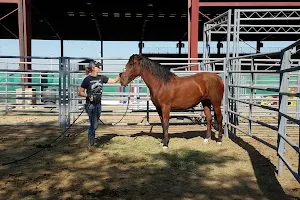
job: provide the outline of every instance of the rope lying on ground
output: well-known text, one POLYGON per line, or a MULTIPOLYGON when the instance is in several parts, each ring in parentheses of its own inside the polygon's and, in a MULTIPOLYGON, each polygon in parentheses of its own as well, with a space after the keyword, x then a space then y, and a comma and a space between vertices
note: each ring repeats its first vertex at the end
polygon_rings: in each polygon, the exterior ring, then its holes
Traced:
POLYGON ((63 135, 71 128, 82 114, 83 114, 84 110, 83 110, 73 122, 68 128, 50 143, 45 145, 43 145, 41 149, 23 158, 14 160, 15 161, 12 161, 0 164, 0 166, 4 166, 20 162, 21 161, 25 160, 39 153, 48 147, 49 147, 63 135))
MULTIPOLYGON (((31 157, 41 152, 45 149, 51 147, 51 145, 55 142, 71 128, 83 113, 85 110, 84 108, 79 115, 77 117, 65 131, 64 131, 56 138, 51 142, 48 144, 42 145, 40 150, 37 151, 23 158, 8 162, 0 164, 0 166, 4 166, 20 162, 30 158, 31 157)), ((126 111, 120 120, 116 123, 113 124, 115 125, 121 122, 127 113, 129 107, 129 103, 131 90, 131 85, 130 83, 130 88, 128 96, 127 108, 126 111)), ((102 122, 103 121, 99 119, 104 125, 106 124, 102 122)), ((89 109, 89 108, 90 107, 86 108, 89 109)))

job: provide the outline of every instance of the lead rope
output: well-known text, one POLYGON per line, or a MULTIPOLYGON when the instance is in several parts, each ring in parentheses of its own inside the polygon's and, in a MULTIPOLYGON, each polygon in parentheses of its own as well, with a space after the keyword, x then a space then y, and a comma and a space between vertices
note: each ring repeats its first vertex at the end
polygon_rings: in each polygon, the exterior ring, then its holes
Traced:
MULTIPOLYGON (((51 142, 49 144, 43 145, 41 149, 23 158, 8 162, 0 164, 0 166, 4 166, 20 162, 30 158, 31 157, 41 152, 48 147, 49 147, 63 135, 71 128, 83 113, 85 110, 84 108, 79 115, 77 117, 65 131, 64 131, 56 138, 51 142)), ((129 106, 130 96, 132 87, 130 82, 130 87, 129 91, 128 96, 127 108, 125 114, 124 113, 123 117, 116 123, 112 125, 115 125, 121 122, 127 113, 129 106)), ((91 102, 86 109, 88 110, 91 104, 91 102)), ((101 120, 100 121, 104 124, 101 120)))
MULTIPOLYGON (((83 113, 85 110, 84 108, 81 113, 78 116, 66 130, 64 131, 56 138, 51 142, 49 144, 43 145, 41 149, 23 158, 14 160, 15 161, 12 161, 0 164, 0 166, 4 166, 19 162, 27 159, 37 154, 42 151, 48 147, 49 147, 63 135, 73 126, 78 119, 83 113)), ((89 106, 90 106, 89 104, 88 108, 89 110, 89 106)))
MULTIPOLYGON (((117 122, 116 123, 112 123, 112 126, 114 126, 121 122, 126 115, 129 108, 130 97, 132 88, 131 84, 133 83, 130 83, 129 91, 128 94, 127 103, 127 107, 125 112, 121 119, 117 122)), ((100 118, 99 121, 104 125, 108 125, 106 124, 105 124, 100 118)))

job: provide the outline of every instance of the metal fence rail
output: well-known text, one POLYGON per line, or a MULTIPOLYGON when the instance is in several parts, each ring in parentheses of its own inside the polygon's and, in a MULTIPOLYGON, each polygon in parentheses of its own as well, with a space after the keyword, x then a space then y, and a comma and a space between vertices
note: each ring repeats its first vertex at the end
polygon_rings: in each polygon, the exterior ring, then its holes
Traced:
POLYGON ((280 78, 276 88, 274 85, 268 86, 255 84, 255 74, 263 72, 255 70, 255 66, 256 58, 267 54, 254 54, 245 56, 233 57, 228 60, 226 70, 227 75, 225 80, 228 87, 226 95, 226 104, 225 106, 227 115, 226 126, 234 135, 238 130, 260 141, 277 151, 278 157, 278 174, 281 174, 284 163, 297 180, 300 182, 300 164, 298 164, 298 168, 295 170, 288 161, 285 156, 286 148, 286 144, 290 145, 298 154, 298 158, 300 161, 300 147, 288 137, 286 127, 288 126, 287 122, 290 121, 295 126, 299 127, 300 123, 299 110, 300 105, 299 102, 300 95, 299 91, 299 74, 300 66, 291 66, 291 49, 300 44, 300 40, 279 52, 272 53, 281 55, 280 70, 273 70, 268 73, 278 74, 280 78), (278 133, 278 142, 277 146, 272 145, 260 138, 252 134, 252 129, 253 123, 255 123, 268 128, 274 130, 278 133), (266 105, 257 104, 253 98, 254 94, 256 90, 262 90, 276 93, 279 97, 278 101, 279 103, 277 107, 273 107, 266 105), (253 107, 259 107, 273 111, 278 114, 278 124, 271 124, 263 122, 262 121, 253 119, 253 107), (244 58, 251 58, 251 70, 241 70, 241 67, 236 65, 238 60, 243 59, 244 58), (251 77, 248 84, 241 84, 241 79, 233 79, 233 74, 241 74, 244 73, 248 73, 251 77), (241 88, 250 89, 249 100, 243 99, 234 93, 241 88), (288 97, 293 97, 296 102, 296 113, 292 114, 288 112, 289 105, 288 101, 293 101, 288 97), (248 120, 248 131, 243 130, 239 126, 239 117, 248 120), (239 109, 241 103, 248 105, 248 116, 242 115, 239 109), (296 83, 291 84, 290 78, 294 75, 298 75, 296 83), (288 90, 290 86, 297 86, 297 92, 289 92, 288 90))

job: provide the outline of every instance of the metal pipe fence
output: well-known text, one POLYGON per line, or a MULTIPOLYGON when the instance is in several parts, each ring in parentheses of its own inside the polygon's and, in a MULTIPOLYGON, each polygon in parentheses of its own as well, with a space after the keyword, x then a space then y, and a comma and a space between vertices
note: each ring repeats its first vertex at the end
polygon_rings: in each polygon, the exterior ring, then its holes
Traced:
MULTIPOLYGON (((226 138, 230 134, 237 135, 237 130, 267 145, 277 151, 279 157, 278 162, 278 174, 282 173, 283 163, 300 183, 300 147, 291 140, 287 134, 287 127, 299 127, 300 115, 300 59, 291 59, 291 49, 295 48, 300 42, 298 41, 280 51, 268 53, 258 53, 249 55, 239 56, 240 41, 239 34, 248 34, 255 30, 255 34, 269 34, 273 31, 260 32, 265 28, 272 28, 283 34, 297 34, 297 31, 282 30, 278 25, 265 25, 263 29, 256 26, 244 24, 240 21, 255 19, 247 12, 259 12, 254 10, 238 10, 234 12, 234 24, 231 24, 232 14, 231 10, 204 24, 204 37, 203 58, 164 58, 150 57, 150 59, 155 60, 166 66, 173 66, 172 71, 179 76, 186 76, 203 71, 218 73, 224 82, 225 88, 222 109, 223 115, 224 134, 226 138), (212 34, 226 34, 226 58, 210 58, 210 45, 212 34), (253 133, 253 126, 261 126, 275 131, 278 138, 278 144, 274 146, 253 133), (293 169, 291 165, 287 160, 285 154, 287 143, 298 153, 299 164, 297 170, 293 169), (264 57, 272 55, 281 55, 281 59, 265 59, 264 57), (198 71, 188 71, 189 65, 198 65, 198 71), (260 117, 271 117, 275 119, 269 123, 265 121, 260 117), (281 68, 275 70, 271 67, 281 68), (248 130, 242 128, 246 125, 248 130)), ((28 57, 34 62, 20 62, 14 61, 10 62, 0 61, 0 115, 21 116, 57 116, 57 123, 19 124, 13 123, 0 125, 12 125, 60 126, 63 132, 84 108, 85 99, 78 96, 78 90, 85 75, 83 70, 79 69, 79 61, 86 60, 103 60, 105 67, 125 65, 129 58, 123 58, 49 57, 28 57), (19 70, 19 65, 29 64, 38 68, 33 70, 19 70), (26 83, 24 78, 30 78, 32 82, 26 83), (49 105, 45 102, 53 100, 49 105), (44 69, 47 65, 49 69, 44 69), (29 109, 33 107, 39 109, 29 109), (42 109, 43 107, 52 109, 42 109), (50 98, 46 98, 47 94, 50 98)), ((155 108, 150 99, 149 90, 141 78, 136 78, 130 87, 121 87, 117 84, 108 84, 104 86, 102 106, 102 116, 123 116, 127 107, 128 95, 130 96, 129 109, 126 115, 141 117, 146 117, 146 123, 121 123, 117 125, 159 125, 160 123, 150 122, 150 116, 158 116, 155 108)), ((201 103, 195 109, 178 112, 171 112, 171 117, 203 117, 201 103)), ((101 73, 109 77, 118 76, 119 70, 105 70, 101 73)), ((17 56, 0 56, 8 60, 26 58, 17 56)), ((180 122, 181 125, 194 124, 193 122, 185 123, 180 122)), ((270 15, 261 14, 260 19, 270 15)), ((75 124, 79 126, 88 126, 88 124, 75 124)), ((274 20, 270 16, 267 20, 274 20)), ((292 26, 295 30, 299 26, 292 26)), ((271 13, 275 10, 269 10, 267 11, 271 13)), ((287 9, 280 12, 288 12, 287 9)), ((87 116, 84 111, 83 116, 87 116)))
POLYGON ((285 156, 287 143, 298 153, 300 161, 300 150, 299 143, 297 144, 291 140, 287 134, 287 126, 294 126, 299 128, 300 123, 299 106, 300 93, 299 86, 299 76, 300 66, 292 66, 291 57, 291 49, 296 46, 299 46, 300 40, 279 52, 275 52, 281 55, 280 70, 272 71, 268 73, 277 74, 276 84, 261 83, 257 84, 257 76, 254 75, 262 72, 255 69, 256 58, 266 54, 255 54, 244 56, 232 57, 228 60, 226 69, 228 74, 225 81, 227 86, 228 92, 226 97, 227 101, 225 106, 227 120, 226 127, 232 134, 236 135, 237 130, 266 144, 276 150, 279 157, 278 164, 278 174, 282 174, 283 164, 289 169, 296 179, 300 182, 300 164, 296 170, 295 170, 285 156), (252 130, 254 123, 261 126, 266 127, 277 132, 278 134, 278 141, 277 146, 272 146, 261 138, 253 135, 252 130), (277 114, 277 123, 267 123, 260 120, 254 119, 253 110, 254 107, 259 107, 272 112, 277 114), (272 97, 278 97, 276 106, 265 105, 256 103, 260 99, 254 97, 256 91, 265 91, 272 92, 272 97), (245 58, 251 58, 251 70, 241 70, 239 61, 245 58), (248 98, 243 97, 239 95, 235 95, 234 92, 242 88, 250 91, 248 98), (235 74, 249 74, 251 78, 246 81, 242 82, 242 79, 233 78, 235 74), (247 120, 248 130, 244 130, 239 127, 240 118, 247 120), (248 116, 246 115, 247 111, 236 108, 238 103, 247 105, 248 111, 248 116), (292 93, 289 89, 290 87, 294 87, 295 89, 292 93), (291 102, 295 102, 293 107, 291 102), (293 111, 289 111, 291 107, 293 111))

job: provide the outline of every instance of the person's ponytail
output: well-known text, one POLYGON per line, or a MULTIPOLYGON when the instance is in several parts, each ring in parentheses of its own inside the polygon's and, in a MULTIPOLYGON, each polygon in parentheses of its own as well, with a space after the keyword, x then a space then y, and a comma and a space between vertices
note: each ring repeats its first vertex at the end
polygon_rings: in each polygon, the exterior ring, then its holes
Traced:
POLYGON ((87 67, 85 69, 86 76, 87 75, 90 73, 91 73, 92 69, 91 71, 91 68, 87 67))

